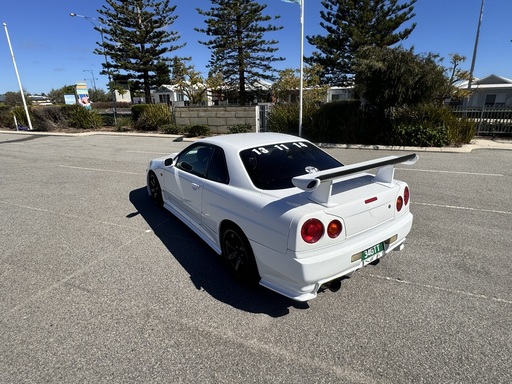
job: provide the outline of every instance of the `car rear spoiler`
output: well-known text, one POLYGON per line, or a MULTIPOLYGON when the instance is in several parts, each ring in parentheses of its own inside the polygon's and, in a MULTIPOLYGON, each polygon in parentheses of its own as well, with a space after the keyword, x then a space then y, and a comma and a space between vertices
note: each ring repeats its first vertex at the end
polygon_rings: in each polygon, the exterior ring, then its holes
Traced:
POLYGON ((402 163, 408 165, 414 165, 419 158, 415 153, 403 156, 390 156, 354 164, 321 171, 295 177, 292 180, 293 185, 305 191, 312 192, 310 199, 315 202, 329 207, 333 184, 347 179, 354 174, 363 172, 371 169, 378 168, 374 178, 374 182, 392 184, 394 177, 394 165, 402 163))

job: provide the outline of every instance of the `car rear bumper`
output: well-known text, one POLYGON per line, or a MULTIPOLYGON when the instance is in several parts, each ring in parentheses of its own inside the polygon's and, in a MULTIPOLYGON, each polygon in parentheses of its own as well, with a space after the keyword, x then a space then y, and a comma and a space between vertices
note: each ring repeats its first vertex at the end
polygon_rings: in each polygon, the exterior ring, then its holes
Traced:
POLYGON ((328 282, 350 274, 375 260, 383 257, 393 250, 402 249, 406 237, 412 226, 413 217, 412 213, 409 213, 394 221, 375 228, 362 234, 349 238, 342 244, 335 247, 324 248, 312 251, 298 253, 290 251, 285 255, 273 251, 261 244, 252 244, 257 261, 259 273, 261 277, 260 284, 283 295, 298 301, 307 301, 316 297, 318 291, 322 285, 328 282), (381 243, 385 243, 383 251, 364 261, 358 256, 361 252, 381 243))

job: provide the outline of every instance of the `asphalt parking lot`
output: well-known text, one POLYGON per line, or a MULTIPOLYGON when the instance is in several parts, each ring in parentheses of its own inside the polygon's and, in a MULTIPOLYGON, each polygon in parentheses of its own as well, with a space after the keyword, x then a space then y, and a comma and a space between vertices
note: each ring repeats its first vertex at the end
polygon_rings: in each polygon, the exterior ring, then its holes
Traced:
MULTIPOLYGON (((512 383, 512 229, 512 151, 479 149, 463 153, 420 152, 416 166, 397 166, 396 177, 409 182, 415 221, 404 250, 392 253, 377 265, 361 269, 336 292, 325 290, 306 305, 294 302, 261 287, 246 287, 232 280, 213 251, 169 213, 156 209, 145 192, 145 168, 150 159, 183 149, 187 144, 167 138, 105 135, 57 136, 0 133, 0 383, 457 383, 512 383)), ((328 151, 347 164, 397 153, 384 150, 332 148, 328 151)))

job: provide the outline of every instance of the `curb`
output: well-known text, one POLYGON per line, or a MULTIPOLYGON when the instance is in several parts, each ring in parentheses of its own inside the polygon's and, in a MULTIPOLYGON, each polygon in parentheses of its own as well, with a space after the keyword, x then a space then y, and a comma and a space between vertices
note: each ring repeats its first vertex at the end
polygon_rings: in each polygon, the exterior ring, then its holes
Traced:
MULTIPOLYGON (((317 143, 320 147, 325 148, 353 149, 366 150, 406 151, 421 152, 459 153, 469 153, 474 150, 481 149, 506 150, 512 150, 512 139, 495 139, 477 138, 472 140, 470 144, 467 144, 460 147, 419 147, 397 146, 366 145, 348 144, 317 143)), ((188 138, 183 135, 176 135, 145 133, 113 132, 94 132, 96 131, 72 133, 51 132, 14 131, 9 130, 0 130, 0 134, 34 135, 45 136, 68 136, 75 137, 99 135, 145 137, 150 137, 170 139, 175 142, 192 142, 197 140, 197 138, 188 138)))

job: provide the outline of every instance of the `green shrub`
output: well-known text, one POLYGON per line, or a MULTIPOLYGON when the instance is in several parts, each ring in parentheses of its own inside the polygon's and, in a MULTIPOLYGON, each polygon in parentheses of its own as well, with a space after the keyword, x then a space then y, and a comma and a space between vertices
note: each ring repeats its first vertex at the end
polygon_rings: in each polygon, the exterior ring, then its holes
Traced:
POLYGON ((8 127, 10 128, 14 127, 14 120, 11 113, 11 107, 7 105, 4 105, 0 104, 0 127, 8 127))
MULTIPOLYGON (((376 138, 376 132, 378 127, 373 118, 366 119, 366 114, 362 109, 359 101, 352 100, 327 103, 320 105, 307 102, 303 104, 302 121, 302 136, 310 140, 317 142, 360 144, 372 144, 376 138)), ((268 124, 269 131, 298 135, 299 121, 299 114, 300 106, 296 103, 291 104, 281 104, 273 106, 269 113, 268 124)))
MULTIPOLYGON (((12 126, 14 126, 14 118, 15 116, 18 126, 24 126, 28 128, 29 124, 24 106, 14 106, 11 110, 10 115, 12 123, 12 126)), ((29 108, 29 115, 31 123, 35 122, 34 121, 34 117, 30 106, 29 108)), ((34 124, 32 124, 32 125, 34 129, 34 124)))
MULTIPOLYGON (((172 114, 169 107, 165 104, 151 104, 149 105, 144 105, 140 114, 133 112, 139 109, 137 108, 132 108, 132 117, 135 122, 135 127, 140 130, 147 131, 158 131, 160 127, 171 123, 172 119, 172 114)), ((142 105, 137 105, 136 107, 142 107, 142 105)))
POLYGON ((57 106, 42 106, 38 107, 32 107, 31 110, 33 118, 32 124, 34 129, 40 131, 51 131, 59 127, 63 127, 65 119, 64 118, 61 107, 57 106))
POLYGON ((134 121, 136 122, 142 114, 144 110, 150 106, 150 104, 134 104, 136 105, 132 105, 131 110, 133 122, 134 121))
POLYGON ((469 144, 475 136, 476 132, 476 127, 475 123, 471 121, 467 118, 458 118, 453 115, 453 120, 450 125, 449 136, 449 140, 452 145, 461 146, 465 144, 469 144))
POLYGON ((297 135, 299 134, 299 104, 295 103, 285 103, 273 105, 270 110, 267 123, 268 130, 274 132, 290 134, 297 135))
POLYGON ((86 129, 96 129, 103 126, 103 120, 101 116, 96 111, 82 107, 82 106, 75 105, 70 109, 69 114, 68 122, 69 126, 77 128, 86 129))
POLYGON ((23 106, 16 106, 11 109, 11 116, 16 119, 15 120, 19 126, 21 125, 28 126, 28 121, 27 119, 25 110, 23 106))
MULTIPOLYGON (((132 129, 132 121, 131 117, 120 116, 118 115, 116 119, 115 127, 115 131, 118 132, 124 132, 131 131, 132 129)), ((105 120, 105 115, 104 118, 105 120)))
POLYGON ((175 124, 167 124, 160 127, 160 131, 165 134, 175 135, 179 135, 183 134, 184 130, 184 128, 175 124))
POLYGON ((441 147, 449 144, 448 135, 448 127, 444 126, 433 127, 431 124, 414 124, 400 123, 393 127, 393 133, 392 140, 389 144, 393 145, 404 146, 433 147, 441 147))
POLYGON ((360 102, 355 100, 346 100, 326 103, 306 114, 309 118, 304 120, 304 135, 311 140, 322 142, 354 144, 371 144, 375 136, 372 128, 375 124, 367 124, 360 102))
POLYGON ((466 119, 460 119, 456 117, 448 107, 432 104, 420 104, 422 105, 398 108, 394 110, 390 117, 391 129, 386 144, 404 146, 439 147, 450 145, 461 145, 469 142, 473 137, 475 133, 475 128, 473 123, 466 119))
POLYGON ((234 124, 236 125, 228 126, 227 128, 228 134, 244 133, 252 131, 252 126, 249 124, 234 124))
POLYGON ((114 120, 114 113, 112 112, 99 112, 103 119, 104 126, 106 126, 117 127, 119 119, 123 119, 125 117, 120 117, 120 115, 116 114, 116 118, 114 120))
POLYGON ((61 124, 64 119, 64 117, 61 106, 40 106, 38 107, 32 107, 31 109, 32 113, 41 119, 47 120, 55 124, 61 124))
POLYGON ((208 126, 204 125, 193 125, 188 128, 188 133, 190 137, 200 137, 209 136, 210 134, 210 130, 208 126))

